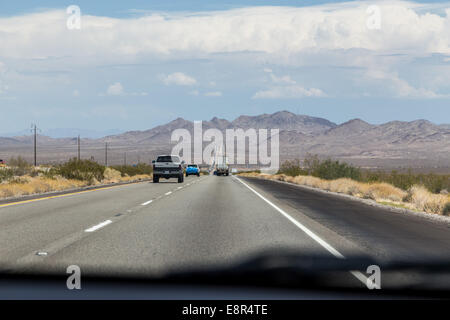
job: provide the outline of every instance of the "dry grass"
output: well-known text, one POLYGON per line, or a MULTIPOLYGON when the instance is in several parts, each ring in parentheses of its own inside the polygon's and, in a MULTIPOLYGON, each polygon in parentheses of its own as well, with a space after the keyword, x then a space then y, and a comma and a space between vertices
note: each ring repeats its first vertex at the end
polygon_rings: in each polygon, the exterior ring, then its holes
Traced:
POLYGON ((89 183, 83 181, 75 180, 71 180, 60 178, 53 179, 42 177, 30 177, 24 176, 20 180, 16 180, 10 183, 4 183, 0 184, 0 198, 14 197, 48 192, 53 191, 60 191, 68 189, 82 187, 87 185, 89 183))
POLYGON ((104 175, 105 179, 101 182, 94 179, 90 182, 86 181, 68 179, 58 176, 51 178, 40 175, 35 177, 26 176, 16 177, 6 182, 0 183, 0 199, 3 198, 16 197, 55 191, 60 191, 82 187, 90 185, 97 185, 124 182, 139 181, 151 178, 151 175, 136 175, 131 177, 129 176, 122 177, 120 172, 111 168, 106 168, 104 175))
POLYGON ((408 192, 407 200, 414 205, 417 209, 428 212, 439 214, 445 214, 444 210, 450 202, 450 198, 448 195, 438 194, 434 194, 428 191, 425 187, 421 186, 412 186, 408 192))
POLYGON ((104 172, 104 182, 107 183, 115 183, 120 182, 122 178, 121 173, 121 172, 112 168, 108 167, 107 167, 104 172))
POLYGON ((358 182, 352 179, 344 178, 333 180, 326 180, 311 176, 305 176, 301 175, 293 177, 282 174, 271 175, 267 174, 249 173, 242 173, 243 176, 255 177, 272 180, 278 180, 307 186, 324 190, 346 194, 362 198, 372 199, 380 203, 387 204, 397 207, 402 207, 426 212, 436 214, 446 215, 450 213, 450 195, 434 194, 428 191, 425 187, 414 185, 407 192, 388 183, 366 183, 358 182))

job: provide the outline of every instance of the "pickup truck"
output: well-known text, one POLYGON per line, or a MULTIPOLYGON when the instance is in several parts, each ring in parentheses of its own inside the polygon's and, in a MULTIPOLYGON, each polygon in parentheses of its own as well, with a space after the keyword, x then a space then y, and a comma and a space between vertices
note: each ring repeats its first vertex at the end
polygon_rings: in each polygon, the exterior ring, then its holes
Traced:
POLYGON ((186 169, 186 176, 193 175, 197 175, 197 177, 200 176, 200 170, 198 166, 199 165, 193 164, 189 164, 186 169))
POLYGON ((157 157, 157 159, 152 161, 153 165, 153 182, 158 183, 160 178, 170 179, 171 178, 178 178, 178 183, 182 183, 184 180, 184 161, 180 160, 179 156, 173 155, 161 155, 157 157))

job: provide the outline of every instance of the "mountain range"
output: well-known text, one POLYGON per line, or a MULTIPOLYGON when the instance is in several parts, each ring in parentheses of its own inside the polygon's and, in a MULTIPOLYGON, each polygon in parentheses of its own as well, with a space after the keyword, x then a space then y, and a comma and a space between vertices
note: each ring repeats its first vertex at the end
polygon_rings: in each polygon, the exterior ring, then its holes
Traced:
MULTIPOLYGON (((251 116, 242 115, 232 121, 215 117, 202 123, 204 131, 210 128, 216 128, 222 131, 234 128, 250 129, 275 128, 280 129, 280 153, 281 161, 305 156, 308 153, 347 161, 364 167, 387 167, 391 168, 406 167, 442 168, 448 171, 450 167, 450 124, 436 125, 427 120, 403 121, 393 121, 377 125, 368 123, 360 119, 354 119, 338 125, 326 119, 296 114, 286 111, 281 111, 276 113, 251 116)), ((170 141, 173 130, 182 128, 193 132, 193 122, 182 118, 178 118, 166 124, 142 131, 130 131, 98 138, 82 139, 82 157, 95 159, 103 163, 105 152, 105 144, 108 143, 108 157, 110 164, 115 163, 144 161, 148 162, 158 154, 170 152, 175 143, 170 141)), ((75 156, 77 151, 76 138, 53 138, 43 135, 38 136, 38 162, 54 163, 63 161, 75 156)), ((29 135, 12 137, 0 137, 0 159, 7 159, 12 156, 20 155, 28 159, 32 158, 33 137, 29 135)))

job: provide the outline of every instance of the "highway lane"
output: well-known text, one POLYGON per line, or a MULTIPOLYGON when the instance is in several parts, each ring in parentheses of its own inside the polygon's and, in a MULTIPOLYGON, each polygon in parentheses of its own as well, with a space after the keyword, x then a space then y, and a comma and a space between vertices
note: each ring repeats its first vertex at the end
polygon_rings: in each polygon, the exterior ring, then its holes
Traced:
POLYGON ((57 198, 0 206, 0 262, 11 262, 59 240, 97 224, 118 214, 127 214, 129 210, 138 210, 142 204, 178 187, 177 183, 170 180, 157 185, 147 182, 138 183, 62 196, 57 198))
MULTIPOLYGON (((68 265, 79 265, 85 273, 127 273, 134 272, 150 274, 193 267, 225 265, 264 250, 289 248, 302 253, 341 255, 365 254, 379 258, 408 258, 433 256, 446 257, 450 251, 450 228, 445 224, 369 206, 365 204, 277 182, 245 178, 206 176, 187 178, 183 184, 171 183, 140 183, 0 208, 0 260, 3 267, 10 270, 48 270, 63 273, 68 265)), ((349 276, 349 281, 362 285, 355 277, 349 276)))
POLYGON ((345 198, 337 195, 315 191, 304 187, 282 182, 263 180, 252 178, 243 178, 264 193, 270 195, 275 202, 288 208, 298 220, 307 221, 320 225, 322 237, 327 238, 327 234, 336 234, 336 238, 344 238, 356 246, 354 249, 359 250, 379 260, 424 261, 432 259, 445 259, 450 262, 450 223, 421 217, 413 214, 396 212, 382 208, 369 205, 356 200, 345 198))
POLYGON ((261 251, 273 249, 294 249, 300 252, 327 253, 322 247, 293 224, 279 215, 274 209, 261 200, 249 189, 233 178, 211 176, 201 179, 196 184, 175 191, 170 194, 165 193, 163 198, 150 204, 137 213, 129 216, 65 247, 47 257, 34 257, 33 264, 61 271, 68 265, 75 264, 90 273, 103 272, 118 273, 122 272, 153 273, 182 270, 187 268, 209 266, 223 266, 261 251))

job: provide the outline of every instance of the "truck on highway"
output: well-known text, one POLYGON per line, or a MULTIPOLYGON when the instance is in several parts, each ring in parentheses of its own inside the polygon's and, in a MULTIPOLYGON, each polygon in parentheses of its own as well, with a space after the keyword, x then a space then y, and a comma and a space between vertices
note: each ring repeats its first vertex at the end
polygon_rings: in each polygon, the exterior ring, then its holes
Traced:
POLYGON ((229 174, 229 170, 228 161, 226 156, 222 156, 217 159, 216 170, 216 174, 219 176, 224 175, 228 176, 229 174))
POLYGON ((157 159, 152 161, 153 165, 153 182, 158 183, 160 178, 168 179, 173 178, 178 178, 178 183, 182 183, 184 180, 184 161, 181 160, 179 156, 175 155, 161 155, 157 157, 157 159))

